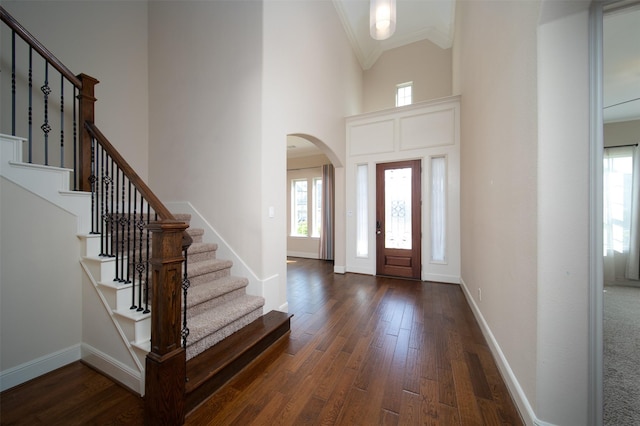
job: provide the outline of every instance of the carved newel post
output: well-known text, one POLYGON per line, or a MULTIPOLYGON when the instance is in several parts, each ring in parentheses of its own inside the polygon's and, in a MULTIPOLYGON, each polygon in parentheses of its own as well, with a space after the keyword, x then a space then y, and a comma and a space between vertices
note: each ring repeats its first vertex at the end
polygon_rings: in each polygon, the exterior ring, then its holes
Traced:
POLYGON ((185 416, 185 403, 186 353, 181 344, 181 303, 182 263, 184 259, 182 252, 182 236, 187 227, 185 223, 172 220, 151 223, 148 228, 152 233, 152 251, 151 266, 152 270, 151 327, 151 350, 146 359, 145 410, 145 425, 183 425, 185 416))

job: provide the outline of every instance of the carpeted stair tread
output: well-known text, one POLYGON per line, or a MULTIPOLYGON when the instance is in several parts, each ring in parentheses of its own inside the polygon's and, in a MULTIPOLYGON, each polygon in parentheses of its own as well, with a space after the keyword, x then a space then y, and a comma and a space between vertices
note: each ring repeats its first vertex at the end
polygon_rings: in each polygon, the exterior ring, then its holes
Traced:
POLYGON ((191 214, 185 213, 173 213, 174 218, 178 221, 184 222, 188 224, 190 224, 191 216, 191 214))
POLYGON ((189 264, 195 263, 207 260, 216 259, 216 253, 218 246, 214 243, 194 243, 189 246, 187 252, 188 260, 189 264))
POLYGON ((230 276, 223 277, 206 284, 195 286, 189 289, 187 295, 187 303, 189 308, 234 291, 245 288, 248 284, 248 278, 234 276, 228 275, 230 276))
POLYGON ((204 241, 202 239, 204 234, 204 229, 200 228, 196 228, 188 227, 186 231, 193 241, 193 243, 200 243, 204 241))
POLYGON ((189 279, 202 275, 219 271, 231 268, 233 262, 229 260, 219 259, 211 259, 205 261, 189 263, 188 266, 188 275, 189 279))
POLYGON ((199 243, 194 243, 190 245, 187 251, 188 255, 190 255, 204 252, 209 251, 216 251, 218 247, 218 245, 214 243, 205 243, 201 242, 199 243))
POLYGON ((188 347, 192 342, 194 343, 212 334, 255 310, 262 308, 264 304, 264 298, 257 296, 245 295, 212 310, 208 311, 189 319, 188 324, 189 331, 188 342, 188 347))

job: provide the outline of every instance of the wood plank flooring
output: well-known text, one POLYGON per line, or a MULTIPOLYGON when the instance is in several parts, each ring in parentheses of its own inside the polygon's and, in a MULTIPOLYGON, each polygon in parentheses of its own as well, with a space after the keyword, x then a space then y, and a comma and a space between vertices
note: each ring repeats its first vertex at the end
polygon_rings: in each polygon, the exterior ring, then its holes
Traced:
MULTIPOLYGON (((523 424, 459 286, 352 274, 333 274, 332 262, 292 258, 288 266, 288 292, 291 332, 242 372, 236 376, 186 418, 187 425, 461 425, 519 425, 523 424)), ((102 390, 109 381, 80 363, 76 363, 0 395, 0 419, 2 424, 142 424, 142 401, 119 386, 111 384, 119 392, 102 390), (113 402, 105 396, 110 393, 124 395, 124 399, 113 402), (67 369, 64 378, 48 379, 67 369)))

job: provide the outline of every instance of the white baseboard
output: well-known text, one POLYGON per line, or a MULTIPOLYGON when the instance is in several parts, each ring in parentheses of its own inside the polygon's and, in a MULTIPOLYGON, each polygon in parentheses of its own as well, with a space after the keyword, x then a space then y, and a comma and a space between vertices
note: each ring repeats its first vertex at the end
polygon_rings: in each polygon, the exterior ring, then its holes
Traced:
POLYGON ((552 426, 552 425, 541 421, 536 418, 535 413, 524 392, 513 372, 497 341, 492 333, 479 308, 472 297, 464 280, 460 277, 460 284, 467 301, 469 304, 486 340, 500 372, 521 415, 526 424, 532 426, 552 426))
POLYGON ((347 273, 346 272, 346 267, 344 266, 334 265, 334 273, 343 274, 347 273))
POLYGON ((44 356, 4 371, 0 372, 0 391, 4 391, 54 370, 81 359, 81 346, 78 344, 44 356))
POLYGON ((82 343, 82 360, 104 374, 140 395, 144 397, 144 381, 139 371, 135 371, 126 365, 104 353, 89 345, 82 343))
POLYGON ((320 259, 319 254, 317 253, 303 252, 291 251, 287 251, 287 256, 290 257, 308 258, 311 259, 320 259))
POLYGON ((443 283, 456 284, 460 284, 461 280, 459 276, 448 275, 438 274, 428 274, 428 273, 421 276, 422 281, 427 281, 443 283))
POLYGON ((288 313, 288 302, 285 303, 279 306, 278 311, 288 313))

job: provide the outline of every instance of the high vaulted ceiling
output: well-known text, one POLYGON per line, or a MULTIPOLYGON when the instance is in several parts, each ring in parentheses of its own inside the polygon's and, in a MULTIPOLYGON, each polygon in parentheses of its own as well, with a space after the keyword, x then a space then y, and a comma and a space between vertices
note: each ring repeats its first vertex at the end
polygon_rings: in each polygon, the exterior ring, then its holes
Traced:
POLYGON ((381 41, 372 39, 369 32, 369 22, 370 0, 333 0, 335 6, 362 68, 367 71, 384 51, 395 48, 418 41, 427 39, 444 49, 452 47, 454 30, 455 0, 397 0, 396 17, 396 31, 389 39, 381 41))
MULTIPOLYGON (((444 49, 452 47, 454 32, 455 0, 397 0, 396 33, 387 40, 377 41, 369 35, 369 16, 370 0, 332 0, 362 68, 366 70, 370 68, 384 51, 418 41, 427 39, 444 49)), ((605 122, 621 121, 640 118, 640 42, 640 3, 636 0, 624 0, 625 7, 606 15, 604 21, 604 116, 605 122)))

